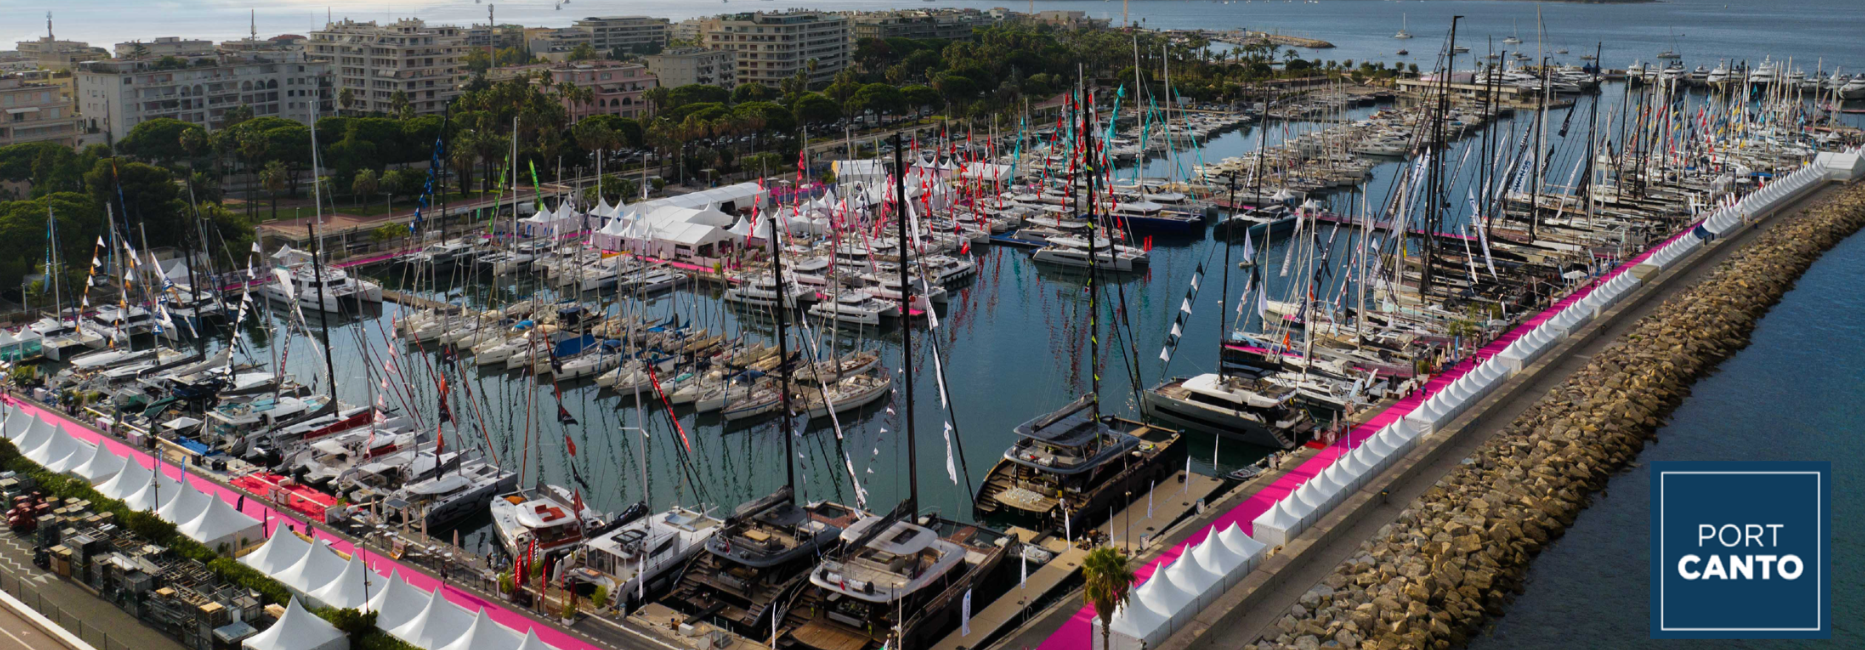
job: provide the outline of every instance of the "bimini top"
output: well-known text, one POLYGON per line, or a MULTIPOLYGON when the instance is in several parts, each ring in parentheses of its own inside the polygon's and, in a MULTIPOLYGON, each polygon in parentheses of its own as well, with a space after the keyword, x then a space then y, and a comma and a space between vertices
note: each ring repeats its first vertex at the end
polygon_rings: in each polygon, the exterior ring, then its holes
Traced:
POLYGON ((1018 442, 1005 452, 1005 459, 1041 471, 1056 474, 1076 474, 1089 471, 1103 463, 1139 446, 1142 442, 1134 436, 1114 430, 1085 411, 1093 402, 1093 396, 1085 396, 1062 409, 1027 422, 1017 427, 1018 442))

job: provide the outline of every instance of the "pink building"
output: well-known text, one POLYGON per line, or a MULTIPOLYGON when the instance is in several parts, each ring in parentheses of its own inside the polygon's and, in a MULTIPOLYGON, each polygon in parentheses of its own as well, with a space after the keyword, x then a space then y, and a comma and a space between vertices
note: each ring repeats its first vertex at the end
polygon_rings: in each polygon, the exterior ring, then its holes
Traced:
POLYGON ((524 75, 532 77, 547 76, 555 83, 564 83, 592 90, 592 97, 585 103, 564 102, 565 109, 573 121, 596 115, 612 115, 643 120, 651 116, 652 108, 645 98, 645 93, 658 85, 657 77, 643 65, 606 60, 584 61, 507 67, 494 70, 489 78, 496 81, 524 75))

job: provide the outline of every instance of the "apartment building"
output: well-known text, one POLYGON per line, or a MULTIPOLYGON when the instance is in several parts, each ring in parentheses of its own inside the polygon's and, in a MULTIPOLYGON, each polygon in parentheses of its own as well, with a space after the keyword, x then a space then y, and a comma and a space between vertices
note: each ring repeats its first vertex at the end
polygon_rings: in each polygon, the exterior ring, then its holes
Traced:
POLYGON ((698 47, 686 47, 666 50, 659 54, 644 57, 647 67, 658 79, 661 85, 671 88, 695 84, 713 85, 732 90, 736 84, 736 50, 715 50, 698 47))
POLYGON ((501 67, 488 72, 488 79, 495 82, 519 77, 548 78, 557 84, 566 84, 592 90, 592 96, 588 102, 576 103, 564 100, 563 105, 572 122, 596 115, 612 115, 643 120, 652 115, 651 105, 645 100, 645 92, 659 85, 658 78, 644 65, 608 60, 501 67))
POLYGON ((8 74, 0 77, 0 146, 40 142, 50 142, 74 147, 79 144, 80 128, 73 101, 67 92, 57 84, 41 80, 37 74, 8 74))
POLYGON ((525 28, 520 25, 509 24, 493 25, 474 24, 462 30, 464 43, 468 48, 482 50, 488 47, 499 49, 510 48, 522 48, 526 46, 525 28))
POLYGON ((852 22, 851 39, 857 41, 866 38, 898 38, 963 40, 972 38, 974 28, 990 26, 1001 22, 1002 17, 974 9, 954 10, 901 10, 853 13, 850 17, 852 22))
POLYGON ((17 42, 17 51, 39 68, 58 71, 73 69, 79 62, 110 58, 110 53, 101 48, 93 47, 86 42, 58 40, 49 35, 36 40, 17 42))
POLYGON ((269 54, 253 53, 196 57, 179 66, 164 65, 156 60, 110 60, 82 62, 74 73, 77 78, 77 103, 86 132, 108 132, 113 139, 122 139, 139 123, 155 118, 172 118, 214 129, 222 127, 226 111, 242 105, 250 106, 255 117, 277 117, 311 125, 318 115, 329 116, 334 111, 330 64, 308 60, 300 53, 269 54))
POLYGON ((452 26, 430 26, 418 19, 405 19, 383 25, 347 19, 327 24, 326 29, 312 32, 306 51, 310 58, 329 62, 335 79, 335 92, 351 91, 354 102, 349 111, 389 113, 394 111, 393 99, 398 91, 403 93, 415 114, 438 114, 443 112, 449 101, 460 94, 459 84, 464 74, 465 36, 460 28, 452 26))
POLYGON ((758 83, 775 88, 783 80, 803 71, 808 72, 814 60, 814 71, 807 76, 813 86, 825 85, 847 65, 850 47, 850 19, 845 16, 814 11, 790 11, 778 13, 746 13, 723 16, 705 31, 705 43, 709 48, 736 51, 737 83, 758 83))
POLYGON ((151 41, 134 41, 117 43, 114 48, 115 57, 120 59, 139 58, 186 57, 208 55, 215 53, 215 46, 210 40, 184 39, 180 37, 159 37, 151 41), (136 53, 140 46, 141 54, 136 53))

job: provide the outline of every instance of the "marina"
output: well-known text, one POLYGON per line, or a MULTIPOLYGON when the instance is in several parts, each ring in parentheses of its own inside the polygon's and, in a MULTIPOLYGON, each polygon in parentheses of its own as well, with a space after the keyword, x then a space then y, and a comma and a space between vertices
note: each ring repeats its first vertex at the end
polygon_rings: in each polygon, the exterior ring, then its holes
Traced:
MULTIPOLYGON (((186 562, 161 565, 185 601, 236 602, 233 618, 324 635, 328 609, 375 612, 374 635, 428 650, 633 648, 870 650, 1183 648, 1338 521, 1360 512, 1409 455, 1427 454, 1495 392, 1521 383, 1618 305, 1787 208, 1865 175, 1865 135, 1843 109, 1860 83, 1824 63, 1767 54, 1745 62, 1602 54, 1575 64, 1505 55, 1402 17, 1399 41, 1437 58, 1393 77, 1340 74, 1239 86, 1226 101, 1186 98, 1173 80, 1207 63, 1191 36, 1236 48, 1362 48, 1270 31, 1136 32, 1126 75, 1070 78, 1046 105, 842 135, 843 145, 730 180, 649 183, 645 156, 620 200, 602 167, 541 173, 516 122, 469 161, 490 188, 469 210, 422 212, 448 192, 447 137, 436 138, 417 212, 338 227, 322 148, 304 156, 314 217, 267 223, 236 243, 203 216, 178 217, 189 236, 157 257, 130 206, 108 212, 88 267, 57 241, 73 225, 44 214, 45 267, 83 270, 40 279, 32 313, 0 342, 13 374, 1 427, 26 471, 0 479, 17 517, 65 523, 125 512, 165 524, 186 562), (1115 549, 1132 562, 1134 599, 1106 617, 1083 603, 1084 565, 1094 549, 1115 549), (264 616, 247 617, 233 574, 214 557, 235 562, 264 616)), ((67 579, 110 580, 97 539, 66 543, 67 579)), ((107 544, 149 546, 127 532, 107 544)))

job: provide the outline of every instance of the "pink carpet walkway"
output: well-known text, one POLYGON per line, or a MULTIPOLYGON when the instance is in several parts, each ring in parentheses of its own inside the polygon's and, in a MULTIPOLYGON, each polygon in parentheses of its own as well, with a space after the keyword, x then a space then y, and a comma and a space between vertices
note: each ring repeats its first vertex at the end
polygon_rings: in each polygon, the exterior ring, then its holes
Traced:
MULTIPOLYGON (((1697 223, 1632 258, 1512 329, 1479 350, 1476 354, 1429 381, 1425 391, 1398 401, 1367 421, 1353 428, 1349 434, 1221 515, 1194 537, 1161 553, 1159 557, 1136 570, 1136 575, 1142 582, 1204 540, 1211 532, 1225 529, 1235 522, 1245 533, 1253 534, 1253 521, 1307 480, 1321 473, 1339 457, 1386 426, 1399 420, 1424 403, 1427 394, 1434 394, 1475 368, 1474 359, 1492 357, 1574 302, 1584 299, 1593 289, 1627 271, 1673 241, 1690 234, 1697 223)), ((1092 635, 1093 607, 1084 606, 1040 645, 1038 650, 1094 650, 1092 635)))
MULTIPOLYGON (((504 603, 483 599, 472 593, 450 588, 443 593, 449 601, 471 612, 484 608, 492 619, 522 633, 533 629, 542 641, 561 650, 597 650, 594 646, 555 628, 538 624, 528 617, 506 608, 504 603)), ((5 400, 12 405, 61 426, 66 432, 80 439, 103 445, 116 454, 133 459, 146 467, 152 466, 153 460, 149 454, 73 421, 63 413, 43 408, 33 403, 9 398, 5 400)), ((282 523, 310 533, 313 537, 329 541, 332 548, 349 554, 355 549, 350 542, 310 526, 302 519, 269 507, 263 500, 247 494, 242 512, 266 522, 267 533, 275 533, 282 523)), ((399 574, 403 580, 425 591, 432 591, 441 585, 439 579, 409 568, 385 555, 365 550, 366 562, 380 575, 399 574)), ((188 479, 194 486, 231 504, 239 504, 240 493, 200 476, 188 474, 188 479)), ((163 470, 169 476, 179 478, 183 472, 172 463, 163 463, 163 470)))

